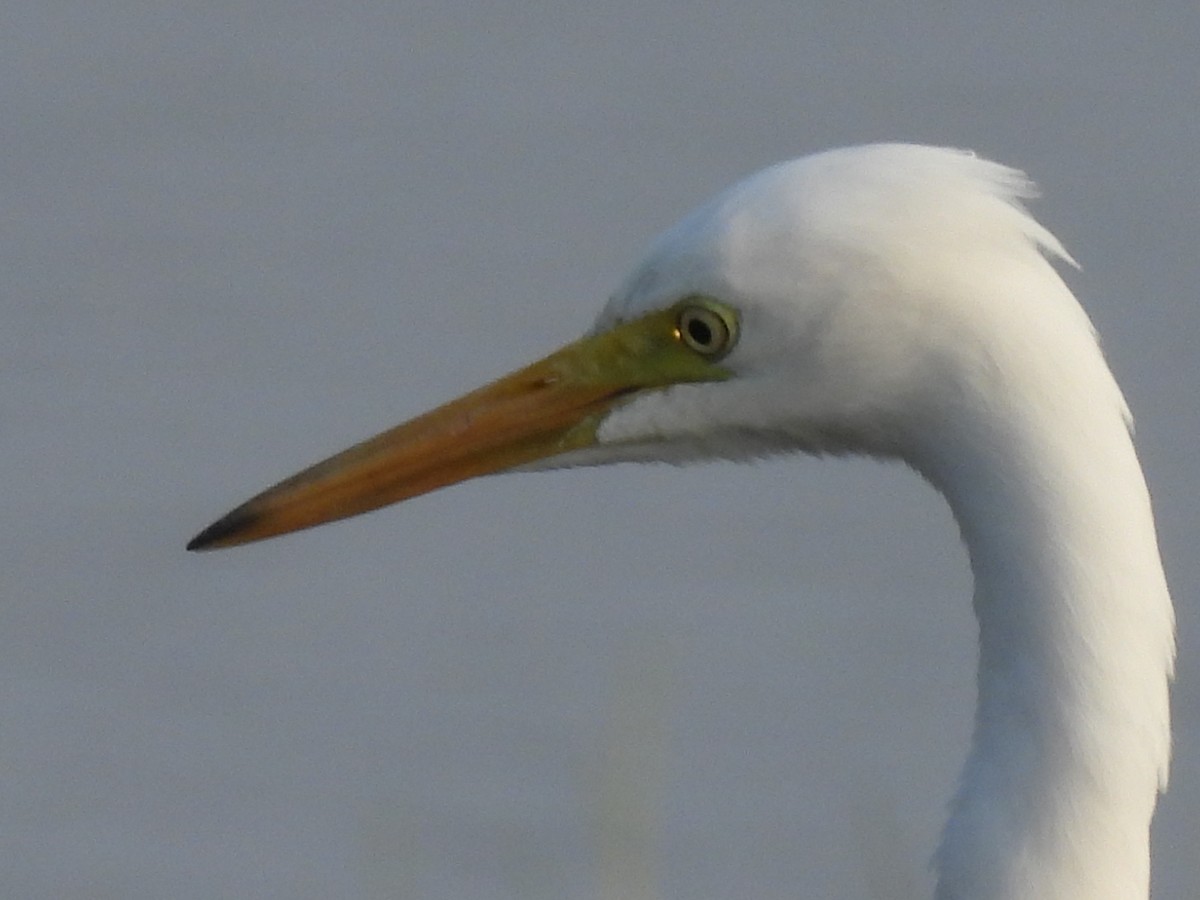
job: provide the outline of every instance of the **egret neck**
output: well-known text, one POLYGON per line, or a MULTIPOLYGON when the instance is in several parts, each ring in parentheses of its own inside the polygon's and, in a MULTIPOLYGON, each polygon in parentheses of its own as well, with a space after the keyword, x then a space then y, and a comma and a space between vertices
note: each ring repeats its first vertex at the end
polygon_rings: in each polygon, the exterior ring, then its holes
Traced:
POLYGON ((938 900, 1145 900, 1149 891, 1149 825, 1158 792, 1165 787, 1170 749, 1168 688, 1173 662, 1173 613, 1158 553, 1149 496, 1133 445, 1125 405, 1093 339, 1079 330, 1071 347, 1064 348, 1062 332, 1053 334, 1054 349, 1025 343, 989 344, 990 371, 957 409, 957 428, 936 433, 919 451, 919 469, 948 499, 967 546, 974 577, 980 651, 973 744, 937 855, 938 900), (1004 354, 1021 354, 1021 365, 1005 365, 1004 354))

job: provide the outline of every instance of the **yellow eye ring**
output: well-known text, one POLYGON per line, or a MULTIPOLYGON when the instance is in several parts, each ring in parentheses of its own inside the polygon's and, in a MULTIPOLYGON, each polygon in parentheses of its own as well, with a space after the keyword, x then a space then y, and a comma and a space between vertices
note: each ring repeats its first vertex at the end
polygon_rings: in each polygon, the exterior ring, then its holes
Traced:
POLYGON ((736 342, 738 334, 736 314, 732 310, 705 298, 691 298, 680 305, 676 327, 676 336, 691 350, 710 359, 717 359, 728 353, 736 342))

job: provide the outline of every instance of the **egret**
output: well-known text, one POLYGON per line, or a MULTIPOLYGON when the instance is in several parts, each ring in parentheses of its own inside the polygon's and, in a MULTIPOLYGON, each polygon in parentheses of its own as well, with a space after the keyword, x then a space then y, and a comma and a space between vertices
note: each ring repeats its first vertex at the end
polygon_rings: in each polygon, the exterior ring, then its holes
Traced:
POLYGON ((1158 794, 1165 788, 1170 751, 1168 692, 1174 664, 1174 615, 1159 555, 1148 490, 1133 446, 1131 417, 1087 316, 1053 265, 1072 261, 1060 242, 1023 207, 1035 190, 1023 173, 963 151, 889 143, 830 151, 771 167, 724 191, 662 235, 607 304, 589 335, 512 374, 319 463, 254 497, 196 536, 189 550, 232 546, 344 518, 476 476, 502 471, 655 460, 750 459, 790 451, 902 459, 945 496, 959 527, 972 569, 979 645, 976 714, 969 753, 934 860, 938 900, 1132 900, 1149 896, 1149 829, 1158 794))

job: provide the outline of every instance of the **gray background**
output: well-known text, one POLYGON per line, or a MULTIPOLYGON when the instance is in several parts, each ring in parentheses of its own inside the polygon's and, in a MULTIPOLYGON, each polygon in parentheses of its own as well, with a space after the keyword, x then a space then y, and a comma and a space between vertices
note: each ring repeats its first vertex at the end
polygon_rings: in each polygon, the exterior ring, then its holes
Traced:
POLYGON ((940 498, 901 467, 790 458, 756 466, 643 467, 504 477, 471 483, 367 518, 235 552, 195 557, 182 543, 228 507, 298 467, 545 352, 581 332, 652 236, 717 189, 767 163, 832 146, 887 138, 960 145, 1026 168, 1046 191, 1036 210, 1084 265, 1069 277, 1091 311, 1135 411, 1181 625, 1174 782, 1155 823, 1156 896, 1187 899, 1200 890, 1200 627, 1197 616, 1197 448, 1200 9, 1192 0, 1151 5, 1022 2, 988 5, 732 3, 51 3, 8 2, 0 13, 0 298, 0 436, 4 501, 0 610, 0 895, 16 898, 897 897, 929 889, 925 869, 968 737, 974 655, 969 572, 940 498))

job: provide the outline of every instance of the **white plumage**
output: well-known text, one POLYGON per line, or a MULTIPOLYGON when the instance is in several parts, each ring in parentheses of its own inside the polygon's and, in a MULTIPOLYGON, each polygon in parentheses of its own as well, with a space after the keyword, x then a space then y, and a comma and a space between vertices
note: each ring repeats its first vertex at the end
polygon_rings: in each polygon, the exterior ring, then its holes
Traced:
POLYGON ((599 329, 690 293, 726 298, 742 313, 742 336, 724 363, 736 376, 720 384, 682 385, 636 399, 609 415, 598 436, 619 455, 741 456, 793 448, 899 457, 923 474, 949 501, 970 554, 980 629, 979 703, 972 749, 937 857, 939 900, 1128 900, 1148 894, 1150 817, 1166 778, 1170 746, 1168 692, 1174 650, 1172 609, 1160 562, 1148 495, 1131 439, 1128 410, 1081 307, 1045 257, 1070 260, 1058 241, 1018 205, 1033 189, 1021 173, 962 152, 905 145, 882 145, 836 151, 776 166, 732 188, 664 236, 601 317, 599 329))

